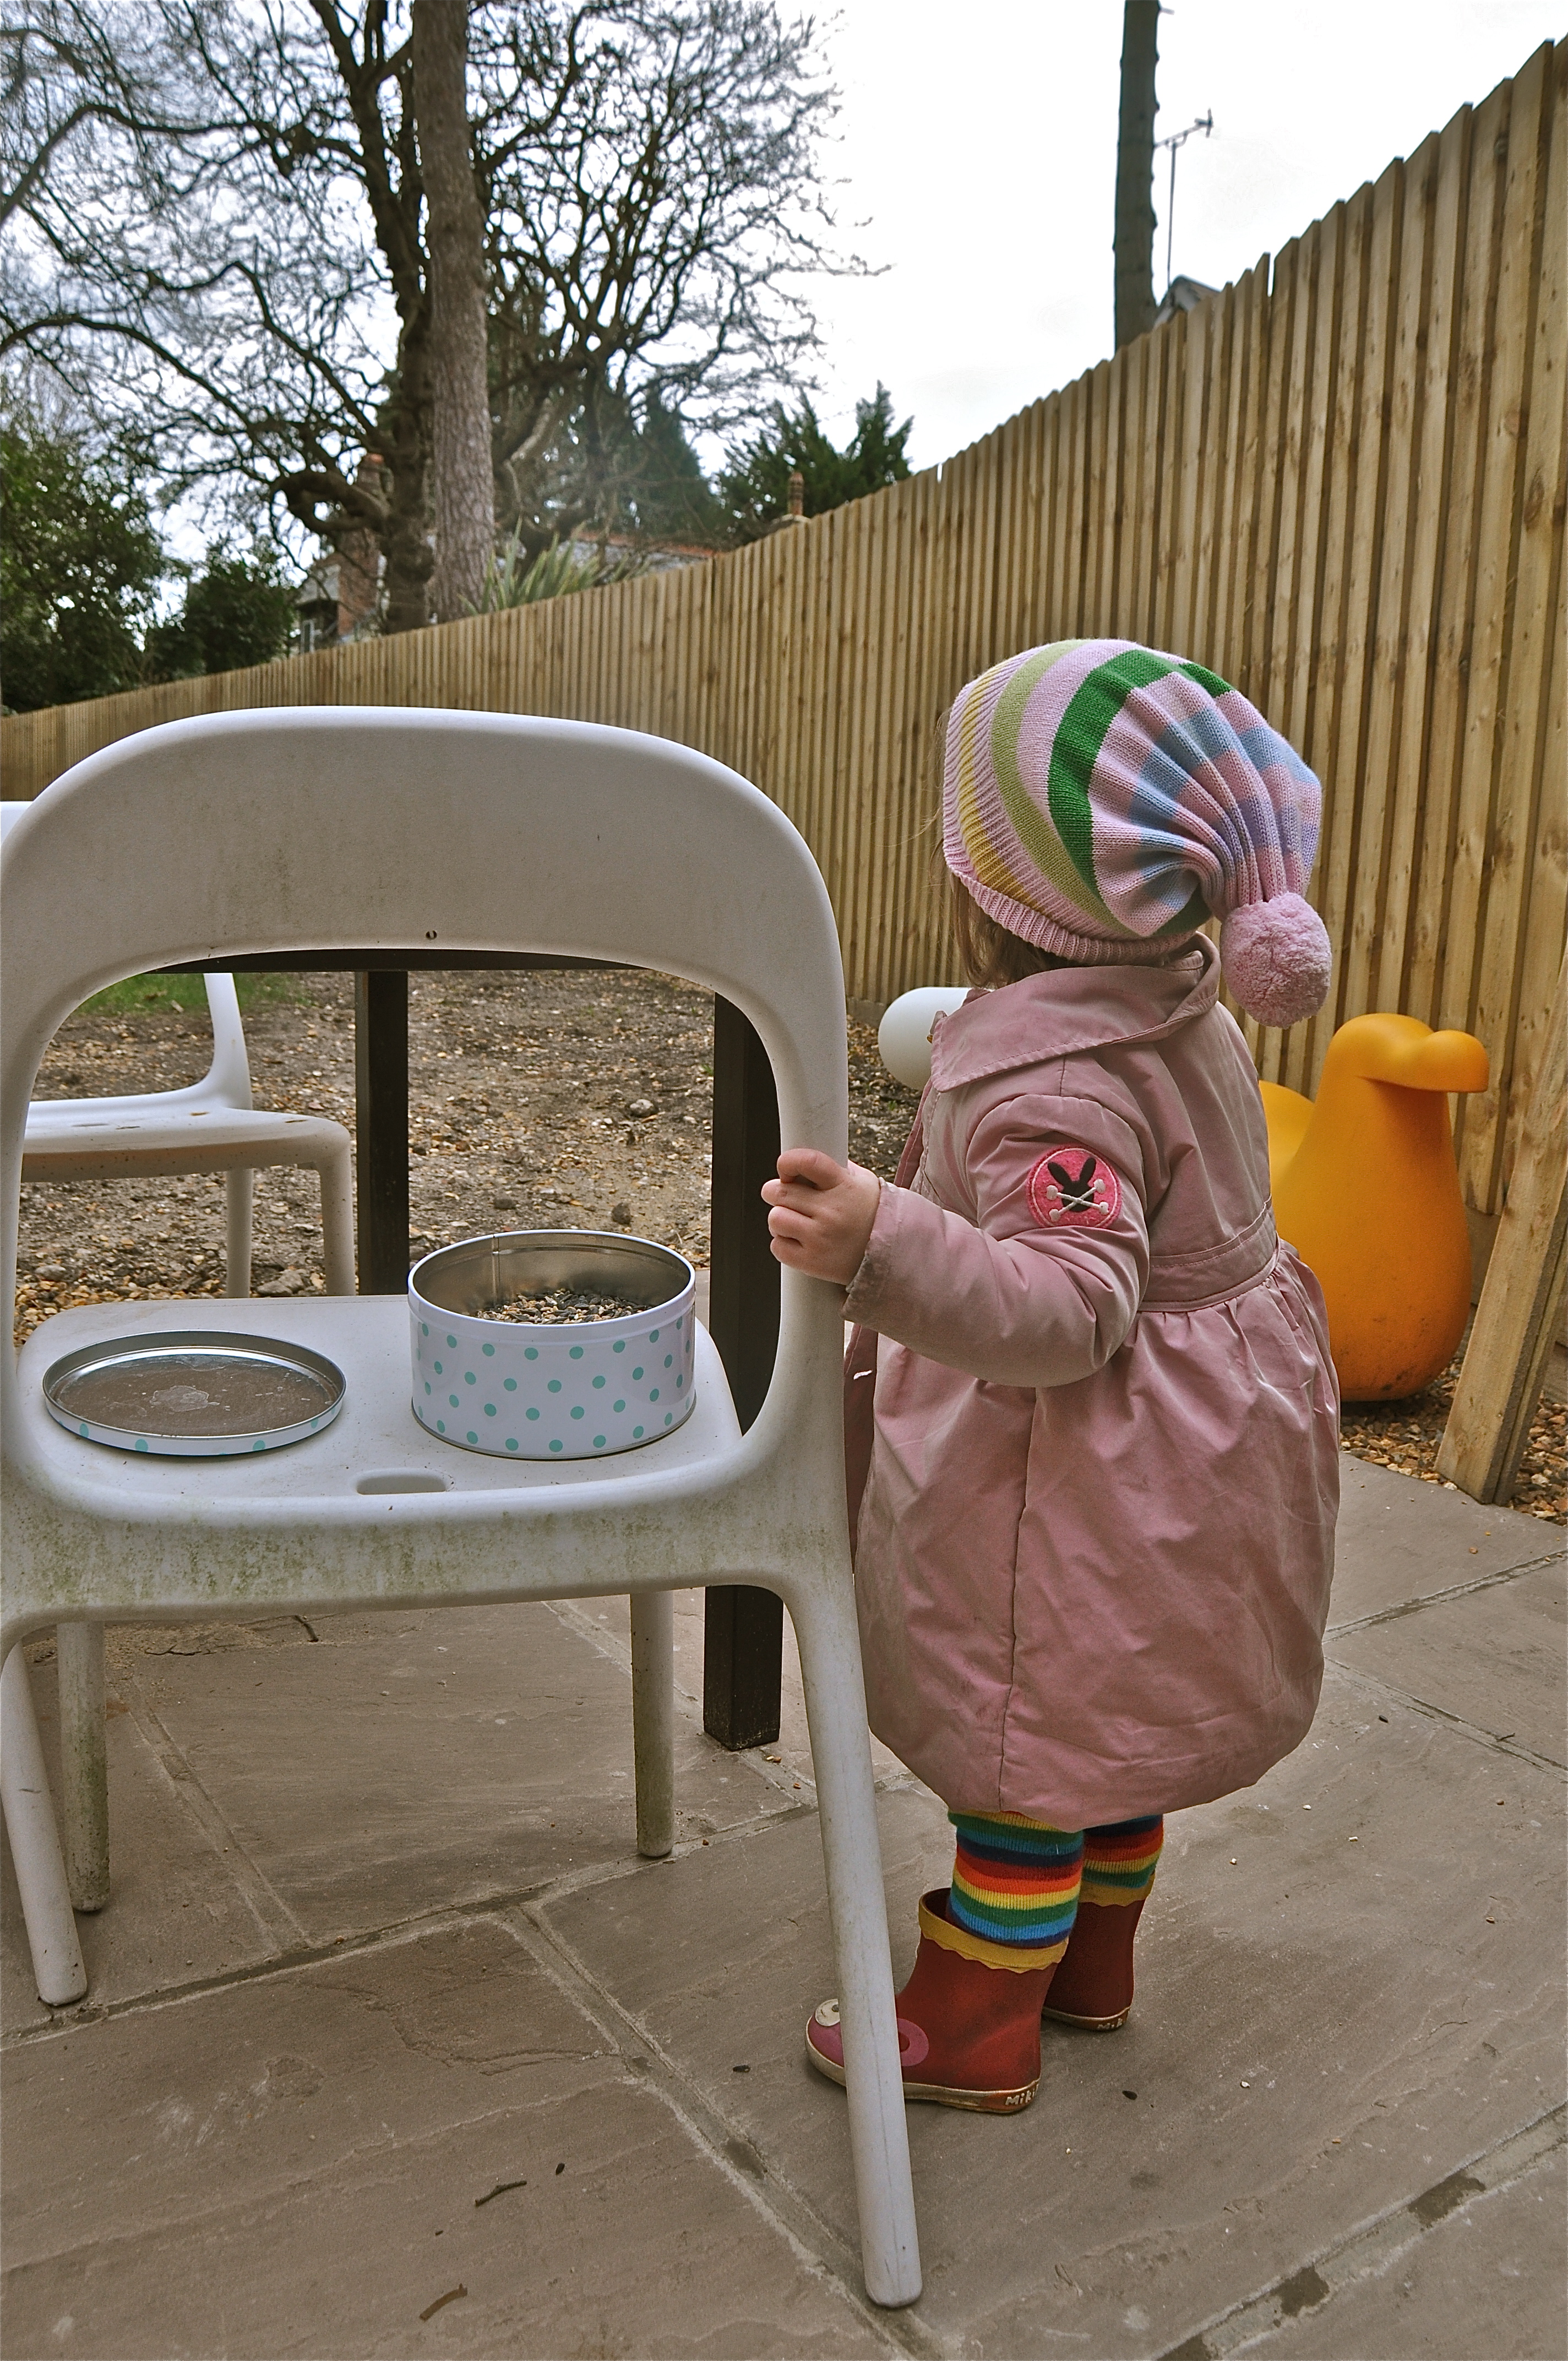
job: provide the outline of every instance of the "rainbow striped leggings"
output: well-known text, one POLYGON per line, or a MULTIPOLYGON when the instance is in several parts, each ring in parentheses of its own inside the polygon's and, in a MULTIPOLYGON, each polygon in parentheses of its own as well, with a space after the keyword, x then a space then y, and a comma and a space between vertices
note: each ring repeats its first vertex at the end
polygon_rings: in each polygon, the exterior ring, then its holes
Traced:
POLYGON ((1038 1954, 1033 1964, 1044 1967, 1063 1956, 1080 1900, 1102 1905, 1140 1902, 1151 1889, 1163 1841, 1163 1817, 1157 1815, 1078 1831, 1062 1829, 1014 1814, 989 1816, 948 1812, 957 1835, 957 1850, 948 1901, 948 1919, 985 1943, 1038 1954))

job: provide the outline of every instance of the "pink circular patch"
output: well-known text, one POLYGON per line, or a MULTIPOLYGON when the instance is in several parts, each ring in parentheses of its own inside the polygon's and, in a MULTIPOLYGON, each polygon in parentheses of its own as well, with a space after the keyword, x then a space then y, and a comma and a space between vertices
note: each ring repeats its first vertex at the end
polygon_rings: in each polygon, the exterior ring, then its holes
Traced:
POLYGON ((901 2053, 901 2065, 905 2068, 916 2066, 924 2062, 929 2052, 929 2042, 922 2028, 911 2021, 899 2018, 897 2022, 901 2053))
POLYGON ((1026 1185, 1029 1206, 1041 1228, 1103 1227, 1114 1220, 1121 1207, 1121 1185, 1113 1170, 1083 1146, 1070 1145, 1050 1150, 1033 1168, 1026 1185))

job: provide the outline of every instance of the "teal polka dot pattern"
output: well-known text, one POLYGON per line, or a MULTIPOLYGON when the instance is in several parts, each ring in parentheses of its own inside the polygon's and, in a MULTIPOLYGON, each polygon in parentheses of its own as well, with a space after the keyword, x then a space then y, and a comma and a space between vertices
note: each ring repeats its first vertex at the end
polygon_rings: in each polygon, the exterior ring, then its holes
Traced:
POLYGON ((494 1322, 433 1306, 410 1285, 413 1413, 422 1424, 455 1444, 499 1456, 539 1461, 608 1456, 655 1440, 683 1422, 693 1408, 696 1338, 694 1275, 678 1297, 648 1313, 560 1327, 494 1322))

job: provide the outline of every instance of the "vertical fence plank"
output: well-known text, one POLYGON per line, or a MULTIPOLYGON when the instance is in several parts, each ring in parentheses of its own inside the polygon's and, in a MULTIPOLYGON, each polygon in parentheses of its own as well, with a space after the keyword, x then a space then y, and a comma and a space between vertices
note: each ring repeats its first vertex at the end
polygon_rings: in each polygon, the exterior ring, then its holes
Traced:
MULTIPOLYGON (((1402 166, 1387 169, 1373 188, 1365 220, 1365 277, 1360 299, 1364 325, 1354 405, 1354 490, 1350 514, 1343 651, 1333 750, 1336 799, 1348 806, 1349 826, 1336 826, 1335 855, 1343 862, 1343 912, 1335 936, 1340 950, 1332 1022, 1369 1005, 1364 995, 1377 922, 1376 881, 1365 863, 1376 861, 1382 836, 1387 780, 1367 777, 1366 745, 1387 488, 1387 394, 1397 257, 1402 202, 1402 166)), ((1314 1082, 1332 1028, 1325 1010, 1310 1035, 1315 1071, 1308 1074, 1290 1061, 1285 1069, 1288 1080, 1314 1082)))
POLYGON ((1500 1140, 1497 1115, 1511 1082, 1511 1039, 1521 897, 1527 890, 1530 781, 1503 761, 1516 587, 1515 567, 1522 509, 1521 438, 1530 391, 1530 346, 1535 310, 1542 121, 1547 94, 1542 53, 1537 53, 1512 84, 1505 153, 1493 158, 1502 183, 1481 459, 1481 482, 1475 555, 1475 609, 1470 642, 1466 723, 1461 777, 1461 839, 1467 851, 1476 947, 1467 1023, 1488 1047, 1493 1066, 1489 1088, 1463 1102, 1456 1129, 1462 1182, 1470 1203, 1489 1206, 1494 1202, 1500 1140))
POLYGON ((1373 1006, 1398 1008, 1425 782, 1419 756, 1424 738, 1427 641, 1419 622, 1412 635, 1416 553, 1422 530, 1421 464, 1442 457, 1427 446, 1425 346, 1431 328, 1431 249, 1436 228, 1437 138, 1424 142, 1405 165, 1401 228, 1397 264, 1388 380, 1388 453, 1381 560, 1370 659, 1365 771, 1383 796, 1383 832, 1375 845, 1363 840, 1362 871, 1371 857, 1377 871, 1376 895, 1359 897, 1374 906, 1365 940, 1363 993, 1373 1006))

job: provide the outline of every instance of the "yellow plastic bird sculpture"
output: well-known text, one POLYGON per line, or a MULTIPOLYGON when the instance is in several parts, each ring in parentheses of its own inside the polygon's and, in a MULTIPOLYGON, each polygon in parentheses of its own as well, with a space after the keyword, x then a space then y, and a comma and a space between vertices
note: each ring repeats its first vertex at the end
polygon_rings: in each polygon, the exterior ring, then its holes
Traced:
POLYGON ((1471 1258, 1446 1094, 1484 1090, 1488 1082, 1488 1056, 1478 1039, 1457 1030, 1434 1031, 1414 1017, 1379 1013, 1356 1017, 1339 1029, 1329 1045, 1316 1102, 1278 1085, 1263 1082, 1277 1227, 1319 1279, 1327 1302, 1332 1351, 1344 1399, 1357 1402, 1398 1398, 1418 1390, 1449 1364, 1470 1311, 1471 1258))

